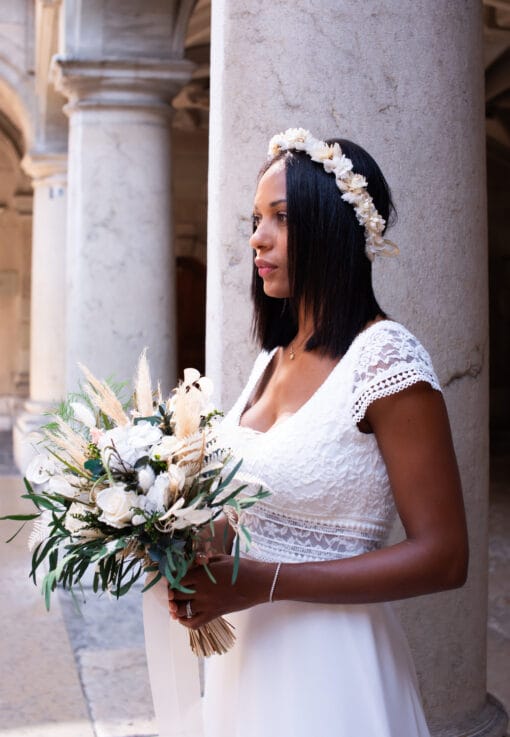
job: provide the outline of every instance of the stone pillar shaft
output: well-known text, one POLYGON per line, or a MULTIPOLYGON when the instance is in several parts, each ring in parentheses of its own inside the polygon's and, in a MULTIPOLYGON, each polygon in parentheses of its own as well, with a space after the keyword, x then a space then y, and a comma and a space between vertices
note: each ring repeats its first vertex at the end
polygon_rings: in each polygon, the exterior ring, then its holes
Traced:
POLYGON ((67 154, 48 155, 42 154, 33 154, 24 158, 23 167, 32 178, 34 191, 34 202, 32 252, 31 346, 30 355, 30 399, 37 403, 48 404, 55 403, 63 398, 64 392, 65 362, 64 332, 66 303, 65 296, 65 258, 67 199, 66 190, 67 154))
POLYGON ((147 345, 154 376, 160 377, 164 386, 174 385, 176 366, 174 264, 172 245, 172 219, 169 203, 170 181, 170 100, 191 72, 192 65, 186 61, 162 62, 79 62, 55 59, 56 86, 70 99, 66 109, 70 119, 69 148, 69 205, 67 259, 67 361, 66 384, 68 391, 76 386, 79 377, 78 360, 100 376, 112 376, 117 380, 130 380, 140 351, 147 345))
POLYGON ((243 0, 216 0, 212 7, 207 370, 218 388, 218 400, 227 410, 246 380, 254 350, 249 338, 250 216, 257 172, 263 162, 269 137, 289 127, 305 127, 318 137, 347 137, 361 144, 376 158, 392 188, 400 218, 390 236, 402 248, 399 260, 375 264, 376 290, 384 310, 415 332, 429 350, 443 386, 462 476, 470 530, 471 565, 468 583, 463 589, 405 602, 400 609, 413 647, 427 713, 434 735, 502 737, 506 726, 503 710, 486 698, 485 647, 486 625, 488 453, 487 350, 487 308, 483 78, 481 5, 475 0, 469 0, 460 8, 454 4, 387 0, 360 4, 354 0, 327 0, 317 9, 288 1, 253 5, 243 0), (313 59, 302 50, 314 47, 313 59))
POLYGON ((65 289, 66 197, 66 155, 34 151, 23 158, 22 167, 31 178, 34 191, 33 203, 31 288, 30 321, 30 353, 29 398, 25 403, 24 410, 17 418, 13 431, 14 456, 19 469, 23 472, 35 451, 33 433, 46 421, 45 412, 52 409, 64 396, 65 357, 64 332, 66 304, 65 289))

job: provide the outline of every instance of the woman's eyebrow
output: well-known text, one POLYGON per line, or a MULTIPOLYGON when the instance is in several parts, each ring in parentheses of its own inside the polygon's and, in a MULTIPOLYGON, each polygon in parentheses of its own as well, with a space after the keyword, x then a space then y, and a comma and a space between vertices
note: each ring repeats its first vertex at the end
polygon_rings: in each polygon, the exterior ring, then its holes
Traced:
POLYGON ((282 203, 286 203, 288 201, 284 198, 268 203, 270 207, 274 207, 282 203))

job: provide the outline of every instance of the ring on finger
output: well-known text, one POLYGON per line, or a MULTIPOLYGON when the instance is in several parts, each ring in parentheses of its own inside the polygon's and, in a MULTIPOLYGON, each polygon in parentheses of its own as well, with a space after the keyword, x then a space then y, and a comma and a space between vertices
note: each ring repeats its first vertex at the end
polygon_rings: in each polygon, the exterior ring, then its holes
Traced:
POLYGON ((191 602, 189 599, 186 603, 186 617, 187 619, 191 619, 193 616, 193 614, 191 606, 191 602))

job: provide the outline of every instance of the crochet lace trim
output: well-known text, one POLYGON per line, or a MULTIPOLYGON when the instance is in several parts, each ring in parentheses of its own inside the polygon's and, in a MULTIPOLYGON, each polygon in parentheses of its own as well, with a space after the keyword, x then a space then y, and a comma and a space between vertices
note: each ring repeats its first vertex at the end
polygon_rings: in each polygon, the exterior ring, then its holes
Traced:
POLYGON ((360 350, 354 374, 353 389, 352 417, 355 424, 362 420, 368 407, 373 401, 399 392, 419 382, 427 382, 436 390, 441 391, 439 382, 432 366, 430 356, 416 338, 404 328, 396 323, 381 324, 380 329, 371 333, 360 350))
POLYGON ((265 505, 259 502, 254 508, 244 512, 240 521, 248 528, 251 538, 251 543, 248 554, 252 558, 267 561, 279 561, 294 562, 327 560, 350 557, 380 548, 385 542, 389 533, 390 525, 383 521, 364 522, 352 519, 336 520, 334 525, 316 521, 293 518, 270 509, 265 505))

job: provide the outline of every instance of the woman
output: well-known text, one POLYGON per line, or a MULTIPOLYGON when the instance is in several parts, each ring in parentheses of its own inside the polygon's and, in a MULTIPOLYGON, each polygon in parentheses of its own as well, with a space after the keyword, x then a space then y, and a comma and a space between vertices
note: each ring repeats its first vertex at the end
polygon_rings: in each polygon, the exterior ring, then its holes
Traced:
POLYGON ((222 424, 229 443, 243 460, 243 470, 271 489, 271 496, 255 505, 242 519, 253 541, 242 559, 237 584, 231 585, 232 557, 219 554, 209 560, 217 584, 213 584, 199 565, 183 581, 197 591, 192 595, 170 592, 170 613, 187 627, 197 627, 220 615, 232 613, 238 641, 230 653, 207 662, 204 724, 207 737, 308 737, 312 734, 344 737, 428 737, 407 642, 389 601, 462 586, 466 577, 468 553, 462 495, 444 402, 427 352, 403 326, 387 318, 374 297, 371 281, 371 261, 375 255, 395 252, 395 246, 382 238, 393 207, 389 190, 378 165, 362 148, 346 140, 319 142, 306 131, 293 129, 271 139, 269 160, 260 176, 254 203, 253 222, 255 333, 263 349, 241 396, 222 424), (391 546, 386 543, 397 510, 407 538, 391 546))

